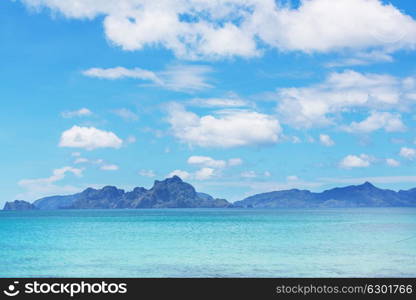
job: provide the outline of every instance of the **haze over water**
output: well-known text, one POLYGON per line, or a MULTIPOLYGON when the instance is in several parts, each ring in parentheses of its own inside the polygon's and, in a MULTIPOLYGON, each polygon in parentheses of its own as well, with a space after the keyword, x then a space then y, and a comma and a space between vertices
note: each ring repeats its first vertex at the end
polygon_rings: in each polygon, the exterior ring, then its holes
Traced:
POLYGON ((360 208, 356 209, 296 210, 213 209, 123 210, 0 211, 0 276, 5 277, 311 277, 339 277, 416 276, 416 208, 360 208))

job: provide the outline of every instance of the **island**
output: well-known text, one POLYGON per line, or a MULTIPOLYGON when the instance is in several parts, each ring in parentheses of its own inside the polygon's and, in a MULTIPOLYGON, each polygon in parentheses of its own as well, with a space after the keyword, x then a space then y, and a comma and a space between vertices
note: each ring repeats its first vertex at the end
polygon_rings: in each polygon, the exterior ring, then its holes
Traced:
POLYGON ((31 203, 21 200, 5 203, 4 210, 36 210, 79 209, 128 209, 173 208, 257 208, 262 209, 285 208, 297 209, 306 208, 341 208, 364 207, 416 207, 416 188, 405 190, 396 191, 378 188, 369 182, 359 185, 355 185, 334 188, 318 193, 307 190, 291 189, 258 194, 248 197, 242 200, 231 203, 224 199, 215 198, 208 194, 197 192, 191 184, 184 182, 178 175, 161 181, 156 180, 152 188, 137 187, 127 192, 114 186, 106 186, 101 189, 88 188, 79 193, 71 195, 52 196, 39 199, 31 203))

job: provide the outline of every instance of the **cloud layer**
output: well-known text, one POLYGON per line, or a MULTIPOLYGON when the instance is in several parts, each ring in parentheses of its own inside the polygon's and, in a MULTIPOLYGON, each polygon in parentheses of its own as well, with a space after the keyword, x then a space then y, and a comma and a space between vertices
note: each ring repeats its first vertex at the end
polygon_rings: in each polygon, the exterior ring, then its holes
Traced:
POLYGON ((162 46, 172 51, 176 56, 189 59, 229 57, 234 56, 251 57, 260 55, 265 47, 275 48, 281 51, 324 52, 355 49, 362 50, 376 49, 385 53, 390 53, 399 49, 414 49, 416 44, 416 21, 409 16, 401 12, 391 4, 384 4, 378 0, 321 0, 303 1, 296 7, 284 4, 280 1, 268 0, 232 0, 218 1, 196 0, 155 1, 143 0, 75 0, 69 1, 47 0, 20 0, 32 8, 46 7, 69 18, 84 19, 92 19, 102 15, 105 35, 109 41, 125 50, 139 50, 151 46, 162 46))

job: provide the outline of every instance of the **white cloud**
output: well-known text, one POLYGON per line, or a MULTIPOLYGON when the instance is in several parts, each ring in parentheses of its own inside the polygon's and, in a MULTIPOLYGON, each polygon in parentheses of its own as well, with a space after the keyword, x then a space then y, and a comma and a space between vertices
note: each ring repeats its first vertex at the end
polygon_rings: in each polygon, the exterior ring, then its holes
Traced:
POLYGON ((160 81, 158 77, 154 72, 138 68, 128 69, 121 67, 115 67, 113 68, 104 69, 100 68, 93 68, 86 70, 81 73, 86 76, 112 80, 124 78, 132 78, 144 80, 148 80, 156 82, 160 81))
POLYGON ((121 148, 123 141, 118 137, 113 132, 100 130, 96 128, 92 127, 84 127, 74 126, 67 130, 62 133, 59 145, 60 147, 64 147, 83 148, 87 150, 93 150, 99 148, 121 148))
POLYGON ((161 46, 173 51, 176 56, 189 59, 237 56, 250 57, 259 55, 264 48, 276 48, 283 51, 324 52, 352 50, 369 51, 377 50, 381 52, 389 53, 401 49, 414 49, 416 41, 416 23, 413 18, 401 12, 391 4, 384 4, 378 0, 321 0, 303 1, 296 7, 282 4, 272 0, 236 0, 214 1, 187 0, 167 1, 126 0, 122 1, 75 0, 69 1, 45 0, 21 0, 27 5, 35 8, 46 7, 63 14, 67 17, 80 19, 102 17, 105 35, 109 41, 125 50, 139 50, 149 47, 161 46))
POLYGON ((175 175, 177 175, 182 178, 185 179, 206 180, 211 179, 214 177, 221 177, 222 172, 225 168, 238 166, 243 163, 242 159, 238 158, 233 158, 226 160, 217 160, 211 157, 207 156, 190 156, 187 160, 187 164, 198 167, 199 169, 193 172, 189 172, 181 170, 176 170, 170 173, 168 177, 175 175))
POLYGON ((212 178, 215 174, 215 170, 212 168, 205 167, 195 172, 195 178, 198 180, 206 180, 212 178))
MULTIPOLYGON (((412 86, 408 84, 409 78, 397 78, 389 75, 377 74, 364 74, 350 70, 342 72, 331 72, 323 83, 313 85, 306 87, 286 88, 282 88, 278 90, 276 95, 278 102, 277 110, 281 117, 282 121, 296 128, 308 128, 312 127, 333 125, 336 117, 343 113, 349 112, 355 109, 363 108, 372 110, 377 109, 403 109, 415 102, 409 97, 414 91, 412 86)), ((353 125, 359 129, 365 128, 368 123, 374 127, 375 120, 381 119, 377 122, 385 122, 378 126, 383 125, 390 130, 399 130, 401 126, 398 115, 394 114, 374 112, 370 119, 362 125, 357 124, 353 125)))
POLYGON ((186 171, 180 170, 178 169, 173 171, 166 176, 169 178, 175 176, 177 176, 181 178, 183 180, 189 179, 191 176, 191 174, 186 171))
POLYGON ((119 167, 117 165, 113 164, 104 164, 106 165, 102 165, 100 168, 101 170, 108 171, 115 171, 119 169, 119 167))
POLYGON ((288 50, 300 50, 306 52, 328 52, 343 49, 364 49, 379 48, 391 50, 405 47, 414 48, 415 42, 416 24, 412 18, 403 14, 392 5, 384 5, 378 0, 316 0, 312 1, 302 1, 298 9, 282 8, 279 12, 273 11, 267 13, 259 14, 258 26, 260 27, 260 37, 271 45, 288 50), (279 29, 270 31, 270 27, 279 29))
POLYGON ((263 144, 272 144, 278 142, 281 129, 279 121, 271 116, 252 111, 242 110, 226 110, 218 111, 213 115, 206 115, 201 117, 191 112, 185 110, 182 106, 175 104, 170 106, 168 121, 170 124, 173 135, 180 140, 190 145, 194 145, 202 147, 214 147, 225 148, 263 144))
POLYGON ((81 117, 88 116, 92 115, 92 113, 89 109, 85 108, 81 108, 81 109, 73 111, 69 111, 63 112, 61 113, 62 117, 66 118, 81 117))
POLYGON ((104 160, 102 159, 88 159, 83 157, 79 157, 75 159, 74 164, 84 164, 88 163, 91 164, 100 165, 104 163, 104 160))
POLYGON ((320 134, 319 139, 321 144, 328 147, 335 145, 335 142, 333 141, 329 135, 324 134, 320 134))
POLYGON ((222 168, 226 167, 227 163, 223 160, 216 160, 210 157, 204 156, 192 156, 188 158, 187 163, 193 165, 198 165, 207 167, 218 168, 222 168))
POLYGON ((400 166, 400 162, 396 160, 391 158, 387 158, 386 160, 386 164, 389 166, 393 167, 397 167, 400 166))
POLYGON ((77 192, 79 190, 75 187, 66 185, 64 186, 56 185, 55 183, 64 179, 69 172, 78 177, 82 177, 83 169, 67 166, 57 169, 53 170, 52 175, 46 178, 30 179, 23 179, 18 182, 19 185, 27 191, 16 196, 20 199, 33 200, 45 196, 49 196, 53 194, 57 194, 77 192))
POLYGON ((373 111, 368 118, 360 122, 353 122, 348 126, 344 126, 343 130, 354 133, 367 133, 381 129, 383 129, 387 132, 398 132, 406 130, 406 126, 402 122, 400 114, 398 114, 387 112, 379 112, 373 111))
POLYGON ((243 163, 242 159, 238 158, 232 158, 226 161, 224 160, 216 160, 210 157, 206 156, 192 156, 188 158, 187 162, 188 164, 200 166, 213 168, 215 169, 219 169, 227 167, 231 167, 240 165, 243 163))
POLYGON ((212 85, 208 83, 208 74, 212 72, 212 68, 204 65, 171 65, 164 70, 155 72, 141 69, 140 68, 128 69, 121 67, 110 68, 106 69, 98 68, 94 68, 86 70, 82 73, 86 76, 113 80, 127 78, 132 78, 151 82, 150 86, 156 86, 175 91, 190 91, 188 92, 198 91, 212 87, 212 85))
POLYGON ((72 151, 71 156, 76 157, 82 156, 81 155, 81 153, 79 152, 73 152, 72 151))
POLYGON ((362 154, 358 156, 354 155, 348 155, 342 159, 339 165, 342 168, 349 169, 353 168, 368 167, 370 166, 372 159, 371 157, 365 154, 362 154))
POLYGON ((416 156, 416 149, 406 147, 402 147, 400 150, 399 155, 407 159, 411 160, 415 158, 416 156))
POLYGON ((113 113, 125 120, 128 121, 137 121, 139 118, 137 114, 130 110, 125 108, 121 108, 119 109, 113 110, 113 113))
MULTIPOLYGON (((141 176, 148 177, 155 177, 156 175, 154 171, 152 170, 145 170, 143 169, 139 171, 139 175, 141 176)), ((172 176, 167 176, 170 177, 172 176)))

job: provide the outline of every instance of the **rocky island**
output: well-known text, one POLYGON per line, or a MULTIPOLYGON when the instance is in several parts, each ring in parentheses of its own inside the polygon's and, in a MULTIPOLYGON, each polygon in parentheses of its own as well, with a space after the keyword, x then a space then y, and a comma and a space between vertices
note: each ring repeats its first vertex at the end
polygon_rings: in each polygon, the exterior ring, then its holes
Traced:
POLYGON ((142 187, 137 187, 128 192, 113 186, 106 186, 101 189, 88 188, 82 192, 72 195, 47 197, 36 200, 33 204, 23 201, 18 201, 18 205, 14 204, 16 202, 7 202, 3 210, 24 210, 30 208, 44 210, 69 209, 125 209, 148 208, 221 208, 230 207, 232 204, 224 199, 215 199, 211 196, 207 194, 197 192, 193 186, 188 183, 184 182, 177 176, 160 181, 155 181, 153 187, 148 190, 142 187))
POLYGON ((148 189, 141 187, 137 187, 128 192, 113 186, 106 186, 101 189, 88 188, 80 193, 71 195, 46 197, 36 200, 33 204, 20 200, 5 203, 4 210, 31 210, 35 209, 44 210, 69 209, 131 209, 154 208, 258 208, 262 209, 285 208, 337 208, 360 207, 416 207, 416 188, 408 190, 401 190, 397 192, 392 190, 378 188, 368 182, 360 185, 354 185, 326 190, 320 193, 316 193, 306 190, 293 189, 289 190, 276 191, 254 195, 237 202, 231 203, 224 199, 217 199, 207 194, 197 192, 194 187, 177 176, 160 181, 156 180, 152 188, 148 189))

